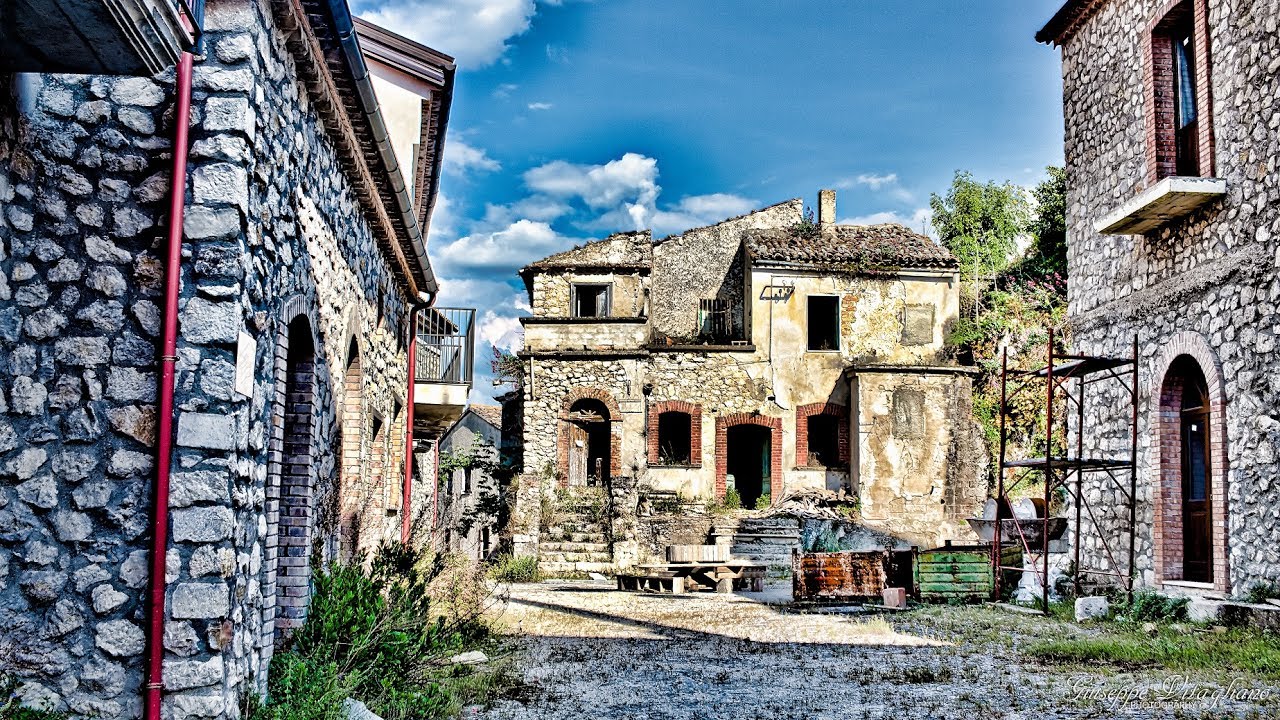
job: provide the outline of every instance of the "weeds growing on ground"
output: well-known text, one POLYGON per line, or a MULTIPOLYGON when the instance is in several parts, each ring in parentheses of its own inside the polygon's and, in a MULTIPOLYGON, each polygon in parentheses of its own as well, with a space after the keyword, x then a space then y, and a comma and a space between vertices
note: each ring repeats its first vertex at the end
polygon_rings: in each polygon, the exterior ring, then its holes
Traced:
POLYGON ((1219 669, 1243 671, 1271 681, 1280 680, 1280 637, 1245 629, 1234 629, 1227 632, 1198 632, 1183 633, 1165 627, 1152 637, 1135 631, 1098 637, 1081 637, 1048 641, 1034 644, 1026 652, 1033 657, 1053 663, 1092 664, 1102 663, 1128 668, 1150 666, 1182 671, 1219 669))
POLYGON ((519 583, 532 583, 540 580, 537 558, 533 556, 517 556, 509 554, 505 554, 498 557, 495 563, 490 569, 490 577, 498 582, 519 583))
POLYGON ((1114 606, 1116 615, 1133 622, 1158 622, 1169 621, 1173 622, 1186 620, 1189 598, 1170 596, 1148 590, 1135 591, 1129 601, 1122 597, 1114 606))

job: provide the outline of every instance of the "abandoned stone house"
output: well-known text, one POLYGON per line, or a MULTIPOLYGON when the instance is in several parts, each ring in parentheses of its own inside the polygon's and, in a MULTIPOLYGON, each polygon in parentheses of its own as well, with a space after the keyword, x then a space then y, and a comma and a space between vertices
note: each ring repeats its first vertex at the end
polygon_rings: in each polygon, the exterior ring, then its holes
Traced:
POLYGON ((426 493, 414 483, 405 452, 410 433, 426 444, 462 413, 468 388, 470 314, 429 308, 438 287, 423 244, 437 188, 454 68, 449 57, 352 19, 343 0, 213 0, 206 5, 136 0, 111 13, 103 3, 63 4, 61 13, 41 13, 41 4, 9 3, 0 33, 0 551, 0 625, 20 640, 0 662, 23 681, 21 696, 84 717, 237 717, 246 694, 262 691, 276 637, 303 622, 314 564, 356 557, 384 539, 401 540, 426 493))
MULTIPOLYGON (((621 233, 533 263, 522 270, 533 310, 523 321, 522 468, 513 526, 516 552, 539 552, 539 502, 556 488, 603 487, 625 520, 609 532, 611 562, 625 567, 644 552, 635 539, 634 514, 647 497, 664 496, 682 501, 723 501, 732 488, 747 508, 768 504, 797 489, 821 488, 852 493, 860 500, 862 522, 911 543, 928 545, 969 533, 964 519, 985 497, 984 450, 971 416, 969 370, 950 361, 944 338, 958 311, 958 273, 955 259, 935 242, 898 225, 848 226, 835 224, 835 192, 822 191, 815 224, 797 199, 653 242, 648 232, 621 233)), ((543 538, 540 550, 557 549, 543 538)))
MULTIPOLYGON (((1130 357, 1135 337, 1139 348, 1137 572, 1143 584, 1186 593, 1242 593, 1255 581, 1280 579, 1280 487, 1276 483, 1280 442, 1280 358, 1275 350, 1280 326, 1280 184, 1276 164, 1280 151, 1280 74, 1280 2, 1265 0, 1223 3, 1200 0, 1070 0, 1036 36, 1062 49, 1069 260, 1069 313, 1076 351, 1094 355, 1130 357)), ((1130 417, 1126 398, 1103 396, 1091 404, 1086 454, 1127 452, 1130 417)), ((1098 481, 1084 490, 1113 509, 1083 525, 1095 567, 1125 571, 1125 559, 1113 560, 1100 551, 1102 540, 1121 531, 1125 499, 1098 481)))
POLYGON ((499 472, 503 463, 502 407, 473 403, 440 439, 437 446, 440 460, 439 477, 435 484, 439 494, 438 547, 447 552, 457 552, 479 561, 489 558, 498 546, 506 487, 499 472))

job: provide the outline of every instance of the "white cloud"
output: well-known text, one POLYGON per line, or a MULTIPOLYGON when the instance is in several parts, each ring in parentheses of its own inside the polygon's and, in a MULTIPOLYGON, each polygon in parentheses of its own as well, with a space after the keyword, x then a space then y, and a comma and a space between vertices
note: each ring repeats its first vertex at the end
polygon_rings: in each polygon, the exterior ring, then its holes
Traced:
POLYGON ((497 86, 491 93, 492 97, 500 99, 509 97, 519 86, 515 84, 505 83, 497 86))
POLYGON ((448 243, 434 251, 434 256, 446 269, 467 268, 514 269, 546 255, 560 251, 572 245, 574 240, 559 235, 545 222, 520 219, 500 230, 489 232, 477 232, 448 243))
POLYGON ((554 198, 579 198, 592 210, 606 210, 629 219, 633 229, 643 229, 647 224, 660 189, 656 182, 658 173, 656 160, 636 153, 626 153, 620 158, 601 165, 580 164, 556 161, 525 171, 524 181, 530 189, 554 198))
POLYGON ((655 210, 652 220, 654 236, 660 237, 692 228, 708 225, 743 214, 759 206, 757 201, 736 195, 725 193, 711 194, 685 197, 673 207, 663 210, 655 210))
POLYGON ((535 0, 358 0, 352 3, 353 9, 360 17, 455 57, 460 67, 471 69, 487 66, 502 57, 511 38, 521 35, 529 29, 535 10, 535 0))
POLYGON ((488 156, 485 150, 473 146, 459 139, 450 139, 445 142, 443 164, 446 169, 461 174, 470 170, 489 171, 495 171, 501 168, 500 163, 488 156))
POLYGON ((511 315, 500 315, 491 310, 484 310, 477 324, 477 333, 480 339, 490 346, 513 352, 518 351, 523 345, 523 328, 518 317, 511 315))
POLYGON ((896 173, 879 174, 871 173, 861 173, 855 176, 838 180, 835 184, 836 189, 850 190, 862 187, 868 188, 874 192, 886 192, 893 198, 902 202, 914 202, 914 194, 901 186, 900 180, 896 173))
POLYGON ((936 235, 931 224, 931 210, 927 207, 919 207, 907 214, 894 211, 885 211, 839 220, 839 224, 862 225, 873 225, 889 223, 894 223, 902 225, 916 232, 921 232, 936 239, 936 235))
POLYGON ((545 102, 532 102, 527 105, 528 109, 534 111, 543 111, 552 109, 555 106, 551 103, 545 102))
POLYGON ((565 46, 556 44, 547 44, 545 47, 545 52, 547 59, 553 62, 561 64, 569 64, 569 58, 568 51, 565 46))

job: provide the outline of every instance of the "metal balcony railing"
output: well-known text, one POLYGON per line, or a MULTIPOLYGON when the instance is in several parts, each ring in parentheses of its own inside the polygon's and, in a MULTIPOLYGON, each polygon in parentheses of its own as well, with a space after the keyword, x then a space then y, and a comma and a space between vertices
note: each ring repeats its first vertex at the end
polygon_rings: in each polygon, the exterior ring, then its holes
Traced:
POLYGON ((474 359, 474 330, 475 310, 462 308, 431 308, 419 313, 417 335, 416 382, 433 382, 471 385, 474 359))

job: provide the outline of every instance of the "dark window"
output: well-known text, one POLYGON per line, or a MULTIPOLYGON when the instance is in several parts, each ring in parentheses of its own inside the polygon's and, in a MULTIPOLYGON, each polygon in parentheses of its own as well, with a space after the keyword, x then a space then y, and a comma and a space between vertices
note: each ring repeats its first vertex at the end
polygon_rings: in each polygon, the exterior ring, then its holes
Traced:
POLYGON ((812 351, 830 351, 839 349, 839 298, 834 296, 808 296, 808 349, 812 351))
POLYGON ((1191 12, 1187 12, 1183 21, 1179 22, 1171 36, 1173 47, 1173 78, 1177 174, 1187 176, 1196 176, 1200 175, 1197 100, 1197 83, 1195 61, 1194 31, 1191 12))
POLYGON ((1209 174, 1212 157, 1201 158, 1201 146, 1208 147, 1209 108, 1202 104, 1206 79, 1203 59, 1208 50, 1204 39, 1198 48, 1196 37, 1196 0, 1185 0, 1175 5, 1154 27, 1150 39, 1150 54, 1151 60, 1148 93, 1149 103, 1155 104, 1147 110, 1154 122, 1152 144, 1148 151, 1149 158, 1154 159, 1154 179, 1173 175, 1196 177, 1209 174))
POLYGON ((840 461, 839 452, 839 434, 840 418, 830 415, 812 415, 807 418, 808 454, 806 465, 810 467, 837 467, 840 461))
POLYGON ((471 493, 473 488, 472 481, 472 468, 468 467, 463 469, 463 481, 462 490, 463 494, 467 494, 471 493))
POLYGON ((675 465, 687 465, 691 463, 692 434, 692 419, 690 414, 677 411, 669 411, 661 414, 658 420, 659 459, 662 464, 675 465))
POLYGON ((575 284, 573 288, 572 308, 574 317, 607 317, 610 313, 611 286, 606 284, 575 284))

